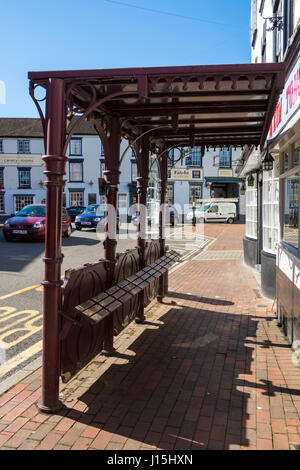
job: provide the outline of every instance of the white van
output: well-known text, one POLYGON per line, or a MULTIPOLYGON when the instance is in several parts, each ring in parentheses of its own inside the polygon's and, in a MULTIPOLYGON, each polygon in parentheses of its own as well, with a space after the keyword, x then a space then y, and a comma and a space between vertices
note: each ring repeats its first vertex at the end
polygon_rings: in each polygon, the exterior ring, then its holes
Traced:
MULTIPOLYGON (((237 216, 237 208, 235 202, 213 202, 205 206, 204 210, 200 210, 200 211, 196 209, 195 214, 197 222, 222 222, 233 223, 237 216)), ((188 215, 188 220, 192 219, 193 213, 191 210, 188 215)))

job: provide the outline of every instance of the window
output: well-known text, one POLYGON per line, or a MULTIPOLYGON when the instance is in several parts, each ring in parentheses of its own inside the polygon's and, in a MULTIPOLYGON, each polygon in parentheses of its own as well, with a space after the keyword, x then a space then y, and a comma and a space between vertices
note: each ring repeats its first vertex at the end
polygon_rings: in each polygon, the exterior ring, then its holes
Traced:
POLYGON ((127 194, 119 194, 118 199, 118 207, 121 208, 127 208, 127 194))
POLYGON ((284 201, 283 240, 287 243, 298 249, 299 224, 298 226, 299 218, 298 220, 299 197, 299 173, 296 172, 291 176, 284 178, 284 201))
POLYGON ((197 178, 198 180, 201 176, 201 171, 199 170, 193 170, 192 173, 192 178, 197 178))
POLYGON ((69 194, 69 206, 83 206, 84 204, 84 192, 82 191, 70 191, 69 194))
POLYGON ((257 238, 257 175, 252 175, 254 179, 254 185, 249 187, 247 179, 246 190, 246 235, 251 238, 257 238))
POLYGON ((18 212, 24 207, 28 205, 34 204, 34 196, 32 195, 16 195, 15 198, 15 210, 16 214, 18 212))
POLYGON ((194 184, 190 183, 189 188, 189 204, 192 205, 195 203, 195 205, 199 205, 201 202, 200 200, 202 196, 202 185, 198 184, 194 184))
POLYGON ((19 178, 19 188, 30 188, 31 186, 31 168, 18 168, 19 178))
POLYGON ((4 168, 0 168, 0 190, 4 188, 4 168))
POLYGON ((217 213, 219 212, 218 205, 214 205, 206 212, 213 213, 217 213))
POLYGON ((67 193, 63 192, 62 197, 62 203, 63 207, 66 207, 67 206, 66 199, 66 194, 67 193))
POLYGON ((82 155, 82 138, 72 138, 69 145, 69 154, 73 156, 78 155, 82 155))
POLYGON ((1 213, 5 212, 4 199, 4 194, 1 194, 0 192, 0 211, 1 213))
POLYGON ((96 204, 96 193, 89 193, 88 196, 88 205, 95 204, 96 204))
POLYGON ((294 152, 294 160, 293 162, 294 166, 300 165, 300 147, 297 147, 294 152))
POLYGON ((3 153, 3 141, 4 140, 0 139, 0 153, 3 153))
POLYGON ((232 154, 232 153, 231 149, 227 148, 223 150, 220 150, 219 155, 219 167, 222 168, 231 168, 232 154))
POLYGON ((83 161, 75 161, 69 160, 69 181, 72 182, 83 182, 83 161))
POLYGON ((279 239, 279 172, 275 164, 273 170, 263 172, 263 242, 263 250, 268 251, 275 252, 277 243, 279 239))
POLYGON ((137 164, 136 162, 132 162, 131 165, 131 182, 136 181, 137 175, 137 164))
POLYGON ((25 154, 30 153, 30 141, 28 140, 18 140, 18 153, 23 153, 25 154))
POLYGON ((174 202, 174 185, 172 184, 168 184, 166 190, 166 203, 169 204, 173 204, 174 202))
POLYGON ((195 147, 191 149, 190 150, 189 156, 190 158, 190 166, 196 166, 201 167, 202 165, 202 160, 201 147, 195 147))

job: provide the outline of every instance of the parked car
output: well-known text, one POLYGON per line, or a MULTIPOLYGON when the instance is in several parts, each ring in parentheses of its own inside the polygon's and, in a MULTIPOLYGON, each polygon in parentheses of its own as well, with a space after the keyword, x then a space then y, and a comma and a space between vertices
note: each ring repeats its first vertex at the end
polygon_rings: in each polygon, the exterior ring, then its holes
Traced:
MULTIPOLYGON (((45 229, 46 205, 29 205, 24 207, 16 214, 5 221, 3 228, 3 234, 6 241, 11 241, 16 238, 21 239, 28 239, 26 238, 42 240, 45 238, 45 229)), ((63 207, 62 212, 62 231, 64 236, 67 237, 71 236, 72 231, 71 220, 69 215, 63 207)))
POLYGON ((86 208, 85 206, 72 206, 65 209, 67 210, 67 211, 70 216, 72 222, 76 222, 75 221, 76 216, 82 213, 86 208))
MULTIPOLYGON (((77 230, 82 230, 82 228, 92 228, 96 229, 99 223, 103 223, 104 227, 105 215, 105 204, 94 204, 88 206, 84 211, 75 218, 75 226, 77 230)), ((119 215, 117 211, 117 231, 119 228, 119 215)))
MULTIPOLYGON (((222 222, 233 223, 237 216, 237 210, 235 202, 218 202, 214 203, 211 203, 203 206, 203 209, 195 209, 195 217, 198 222, 222 222)), ((193 217, 193 209, 187 215, 187 220, 191 221, 193 217)))

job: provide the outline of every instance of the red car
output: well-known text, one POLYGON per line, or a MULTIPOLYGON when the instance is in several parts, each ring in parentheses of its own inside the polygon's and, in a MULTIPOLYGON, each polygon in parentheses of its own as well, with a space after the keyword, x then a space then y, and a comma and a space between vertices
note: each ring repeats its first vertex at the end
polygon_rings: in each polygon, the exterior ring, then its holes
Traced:
MULTIPOLYGON (((29 205, 24 207, 15 215, 5 221, 3 228, 3 234, 6 241, 11 241, 15 238, 22 239, 26 239, 28 238, 42 240, 45 238, 45 229, 46 205, 29 205)), ((72 228, 70 216, 63 207, 62 214, 62 232, 65 237, 69 237, 72 232, 72 228)))

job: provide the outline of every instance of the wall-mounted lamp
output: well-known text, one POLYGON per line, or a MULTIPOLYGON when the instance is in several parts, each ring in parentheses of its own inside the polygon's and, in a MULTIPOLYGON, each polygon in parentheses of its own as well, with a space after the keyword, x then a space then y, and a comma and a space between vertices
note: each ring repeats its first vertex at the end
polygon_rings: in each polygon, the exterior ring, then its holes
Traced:
POLYGON ((262 167, 264 171, 269 171, 273 170, 274 160, 274 159, 270 153, 268 152, 268 148, 263 158, 262 163, 262 167))

